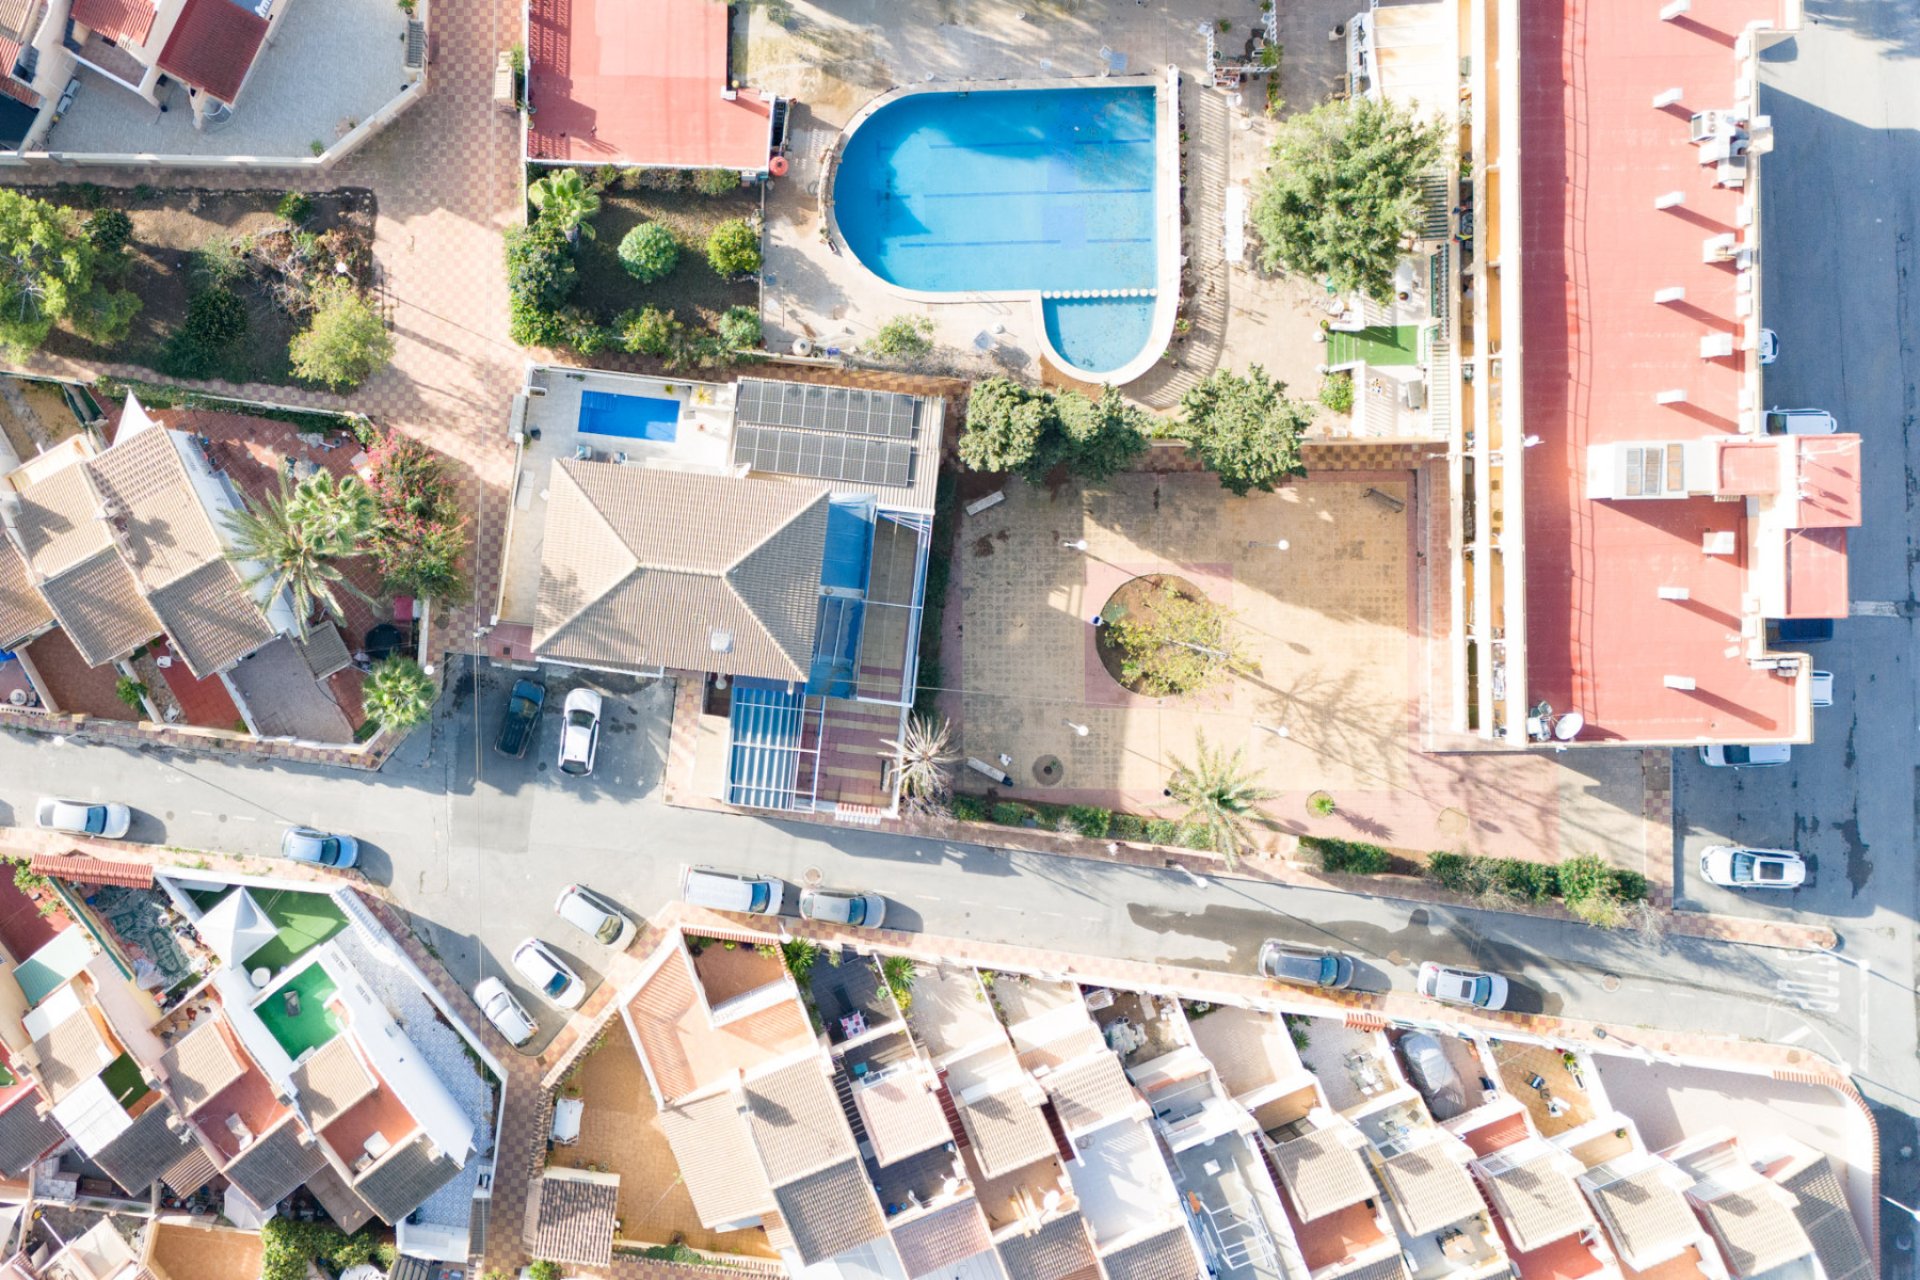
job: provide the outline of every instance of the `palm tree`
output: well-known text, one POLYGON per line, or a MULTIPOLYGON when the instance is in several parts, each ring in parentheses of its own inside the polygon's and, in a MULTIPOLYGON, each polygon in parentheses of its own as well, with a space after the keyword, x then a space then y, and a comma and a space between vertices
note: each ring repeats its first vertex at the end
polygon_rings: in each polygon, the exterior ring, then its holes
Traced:
POLYGON ((1202 732, 1196 736, 1196 756, 1193 765, 1172 757, 1174 771, 1167 786, 1171 796, 1185 807, 1181 822, 1204 829, 1213 850, 1222 854, 1231 870, 1242 850, 1252 844, 1251 824, 1265 819, 1257 811, 1258 804, 1278 794, 1257 784, 1247 768, 1241 748, 1229 753, 1209 747, 1202 732))
POLYGON ((297 484, 286 504, 287 519, 307 531, 317 545, 333 545, 336 549, 331 554, 350 555, 372 531, 378 521, 378 504, 371 490, 354 475, 334 476, 326 471, 318 471, 297 484))
POLYGON ((283 472, 278 496, 257 501, 247 496, 244 509, 223 513, 232 540, 226 556, 252 571, 243 574, 243 582, 261 601, 270 601, 284 593, 290 595, 300 639, 307 639, 309 620, 317 603, 339 620, 344 614, 335 588, 342 588, 365 601, 367 595, 344 578, 334 558, 357 553, 366 533, 351 533, 330 522, 320 526, 305 519, 297 492, 283 472))
POLYGON ((430 715, 438 691, 432 679, 415 660, 402 656, 395 656, 383 661, 369 676, 363 690, 363 704, 368 717, 387 730, 404 731, 425 722, 430 715))
POLYGON ((959 757, 951 748, 951 722, 943 717, 937 725, 925 717, 915 716, 908 722, 900 740, 883 740, 884 745, 891 749, 894 761, 892 767, 902 797, 930 805, 944 799, 950 790, 948 768, 959 757))
POLYGON ((600 210, 601 198, 587 183, 578 169, 564 168, 550 173, 532 183, 528 189, 528 200, 543 217, 550 217, 565 233, 570 243, 582 232, 591 240, 597 234, 591 223, 600 210))

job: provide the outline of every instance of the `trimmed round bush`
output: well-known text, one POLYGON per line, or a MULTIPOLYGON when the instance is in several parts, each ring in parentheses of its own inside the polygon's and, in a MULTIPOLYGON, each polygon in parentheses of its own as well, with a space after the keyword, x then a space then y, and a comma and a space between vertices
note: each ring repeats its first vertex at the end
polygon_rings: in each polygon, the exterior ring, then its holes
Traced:
POLYGON ((657 308, 649 307, 636 312, 630 312, 621 316, 618 323, 622 348, 629 353, 659 357, 667 355, 672 348, 676 324, 673 312, 664 312, 657 308))
POLYGON ((759 346, 762 336, 762 327, 760 317, 756 309, 746 306, 736 306, 726 311, 715 323, 715 332, 727 347, 735 349, 750 349, 759 346))
POLYGON ((710 235, 706 245, 709 264, 716 273, 724 277, 738 277, 758 272, 762 263, 759 233, 745 219, 731 219, 719 224, 710 235))
POLYGON ((636 226, 623 237, 617 251, 619 260, 627 272, 642 283, 650 283, 662 279, 673 271, 679 259, 679 246, 668 229, 659 223, 647 222, 636 226))

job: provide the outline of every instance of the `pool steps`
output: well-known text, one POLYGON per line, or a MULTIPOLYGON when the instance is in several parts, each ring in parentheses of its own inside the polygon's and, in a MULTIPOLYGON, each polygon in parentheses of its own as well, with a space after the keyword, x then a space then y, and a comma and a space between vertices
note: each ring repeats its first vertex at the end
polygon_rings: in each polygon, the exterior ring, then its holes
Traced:
POLYGON ((1155 289, 1123 289, 1113 290, 1041 291, 1039 296, 1046 300, 1114 299, 1125 298, 1155 298, 1159 292, 1155 289))

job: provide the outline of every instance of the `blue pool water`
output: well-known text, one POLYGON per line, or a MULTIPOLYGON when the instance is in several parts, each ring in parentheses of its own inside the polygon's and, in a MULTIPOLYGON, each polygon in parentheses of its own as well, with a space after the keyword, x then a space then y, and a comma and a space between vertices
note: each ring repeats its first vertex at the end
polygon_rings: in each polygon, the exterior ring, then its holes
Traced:
POLYGON ((577 428, 582 433, 650 441, 671 442, 676 438, 680 407, 678 399, 591 391, 582 391, 577 428))
MULTIPOLYGON (((1152 289, 1157 280, 1155 90, 1150 86, 908 95, 877 110, 850 135, 834 182, 834 210, 845 244, 869 269, 899 287, 929 292, 1054 291, 1152 289)), ((1151 335, 1151 299, 1047 301, 1043 303, 1049 333, 1062 356, 1092 373, 1114 370, 1138 354, 1151 335)))

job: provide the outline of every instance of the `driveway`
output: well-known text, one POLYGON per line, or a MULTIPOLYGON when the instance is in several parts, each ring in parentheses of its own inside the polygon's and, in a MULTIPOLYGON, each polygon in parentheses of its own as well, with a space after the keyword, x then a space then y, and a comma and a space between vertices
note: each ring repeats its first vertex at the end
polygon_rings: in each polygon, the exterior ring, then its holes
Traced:
MULTIPOLYGON (((1829 921, 1843 936, 1840 960, 1858 972, 1865 1000, 1855 1017, 1864 1030, 1856 1080, 1880 1121, 1883 1152, 1914 1146, 1920 1065, 1916 1060, 1915 726, 1917 722, 1914 607, 1920 540, 1913 502, 1920 470, 1920 360, 1916 360, 1914 282, 1920 205, 1913 174, 1920 171, 1920 0, 1809 0, 1802 32, 1763 55, 1761 108, 1774 122, 1775 149, 1765 160, 1763 287, 1766 323, 1778 332, 1782 355, 1765 373, 1768 404, 1822 406, 1863 437, 1865 524, 1850 540, 1852 617, 1837 623, 1835 639, 1809 647, 1816 666, 1836 673, 1835 706, 1816 712, 1816 741, 1782 768, 1705 770, 1691 753, 1680 752, 1675 774, 1676 891, 1683 905, 1757 916, 1829 921), (1740 893, 1701 884, 1696 859, 1704 844, 1726 841, 1799 849, 1813 864, 1813 885, 1793 894, 1740 893)), ((1888 1276, 1911 1276, 1913 1221, 1889 1211, 1882 1250, 1888 1276)), ((1913 1160, 1887 1160, 1884 1190, 1897 1201, 1914 1205, 1920 1179, 1913 1160)), ((1835 1000, 1815 983, 1801 994, 1815 1002, 1835 1000)))

